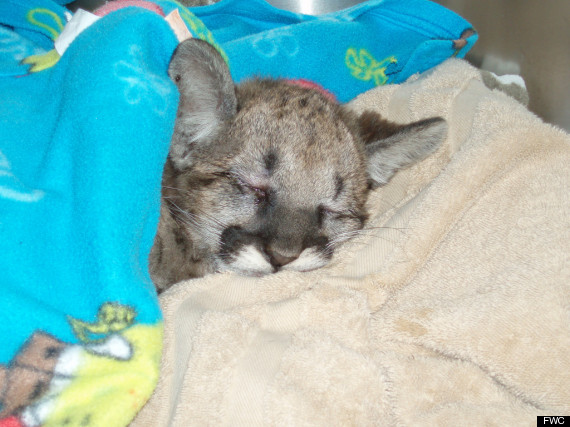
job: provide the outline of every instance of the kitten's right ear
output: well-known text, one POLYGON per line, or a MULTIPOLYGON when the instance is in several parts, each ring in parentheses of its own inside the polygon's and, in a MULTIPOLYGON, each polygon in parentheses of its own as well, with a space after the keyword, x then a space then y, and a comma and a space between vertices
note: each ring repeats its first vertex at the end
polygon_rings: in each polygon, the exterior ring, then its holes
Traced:
POLYGON ((386 184, 397 171, 410 166, 418 162, 436 151, 446 138, 448 127, 446 121, 440 117, 434 117, 407 124, 397 124, 384 119, 377 112, 367 111, 360 116, 358 123, 360 127, 359 132, 366 145, 365 147, 368 163, 369 183, 372 189, 386 184))
POLYGON ((236 113, 237 103, 234 84, 228 67, 221 55, 208 43, 198 39, 189 39, 178 45, 174 53, 169 66, 168 73, 177 86, 180 93, 180 98, 175 129, 170 149, 170 157, 176 167, 182 170, 192 164, 192 151, 213 141, 219 133, 224 123, 236 113))

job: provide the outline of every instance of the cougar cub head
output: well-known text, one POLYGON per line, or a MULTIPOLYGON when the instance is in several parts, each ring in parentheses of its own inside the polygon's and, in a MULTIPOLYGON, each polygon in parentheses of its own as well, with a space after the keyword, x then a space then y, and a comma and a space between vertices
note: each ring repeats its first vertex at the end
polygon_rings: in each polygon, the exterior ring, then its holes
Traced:
POLYGON ((404 126, 388 122, 372 111, 359 115, 330 100, 319 91, 301 87, 283 80, 254 80, 235 86, 226 65, 218 53, 207 43, 193 39, 179 45, 169 66, 169 74, 181 93, 174 134, 163 178, 163 202, 159 230, 151 256, 151 274, 159 289, 183 279, 215 271, 231 271, 247 275, 263 275, 283 270, 309 271, 327 264, 340 244, 355 235, 363 226, 367 217, 364 206, 369 189, 386 183, 397 170, 421 160, 436 149, 446 134, 446 122, 438 117, 404 126))

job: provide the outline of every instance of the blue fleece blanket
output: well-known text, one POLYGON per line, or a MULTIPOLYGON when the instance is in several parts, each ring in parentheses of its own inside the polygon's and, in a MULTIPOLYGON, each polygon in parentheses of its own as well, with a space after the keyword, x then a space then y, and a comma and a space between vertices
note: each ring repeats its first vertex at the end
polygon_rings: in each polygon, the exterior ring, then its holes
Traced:
POLYGON ((106 15, 80 34, 61 57, 54 49, 54 43, 69 17, 60 0, 0 0, 0 286, 0 425, 126 425, 145 402, 156 383, 160 363, 162 319, 146 263, 158 221, 162 165, 166 157, 179 97, 166 72, 170 57, 178 42, 163 16, 177 7, 193 35, 214 43, 227 58, 236 81, 255 75, 315 80, 344 101, 377 85, 402 81, 414 73, 423 71, 452 56, 463 56, 477 38, 466 21, 447 10, 425 0, 372 1, 352 9, 319 17, 305 16, 277 10, 261 0, 225 0, 216 5, 192 9, 193 14, 173 1, 155 1, 161 13, 138 7, 128 7, 106 15))
POLYGON ((360 93, 379 85, 402 82, 415 73, 426 71, 452 56, 463 57, 477 40, 477 35, 468 22, 448 9, 426 0, 371 0, 346 10, 319 16, 302 15, 274 8, 263 0, 226 0, 210 6, 190 9, 210 30, 229 58, 232 74, 235 80, 239 81, 252 75, 308 79, 317 82, 336 95, 341 102, 346 102, 360 93))

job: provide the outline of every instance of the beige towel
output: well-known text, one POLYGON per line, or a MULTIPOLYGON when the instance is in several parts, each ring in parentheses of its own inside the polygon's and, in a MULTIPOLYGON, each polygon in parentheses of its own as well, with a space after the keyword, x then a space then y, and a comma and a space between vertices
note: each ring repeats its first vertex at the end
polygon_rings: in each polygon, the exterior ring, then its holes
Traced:
POLYGON ((364 94, 351 103, 355 110, 375 109, 394 121, 406 122, 440 114, 451 124, 446 143, 434 156, 399 174, 386 186, 375 191, 368 200, 371 217, 365 232, 338 252, 331 266, 311 273, 284 272, 263 278, 246 278, 222 273, 178 284, 160 297, 165 316, 165 348, 160 382, 153 397, 134 422, 135 426, 267 425, 271 426, 460 425, 536 425, 536 415, 570 414, 570 135, 540 121, 509 96, 485 88, 479 72, 461 60, 449 60, 431 73, 401 85, 381 87, 364 94))

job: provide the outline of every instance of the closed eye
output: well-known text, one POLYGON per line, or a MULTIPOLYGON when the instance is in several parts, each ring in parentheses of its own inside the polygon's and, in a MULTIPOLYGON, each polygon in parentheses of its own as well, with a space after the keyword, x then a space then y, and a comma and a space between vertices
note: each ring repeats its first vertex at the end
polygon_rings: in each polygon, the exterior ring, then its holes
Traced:
POLYGON ((358 220, 363 223, 365 219, 363 215, 358 213, 351 210, 347 210, 343 211, 332 209, 322 205, 320 205, 317 210, 319 226, 322 226, 325 220, 358 220))
POLYGON ((250 192, 254 195, 256 202, 257 203, 263 203, 268 201, 269 197, 269 192, 267 188, 264 188, 252 186, 247 186, 250 192))
POLYGON ((253 185, 246 182, 239 178, 236 178, 236 181, 240 188, 243 193, 251 194, 255 199, 256 204, 261 203, 267 202, 269 198, 269 188, 265 187, 253 185))
POLYGON ((267 202, 269 198, 269 189, 265 187, 252 185, 234 174, 230 172, 224 172, 219 175, 229 180, 232 185, 239 189, 242 194, 248 194, 253 195, 256 203, 260 203, 267 202))

